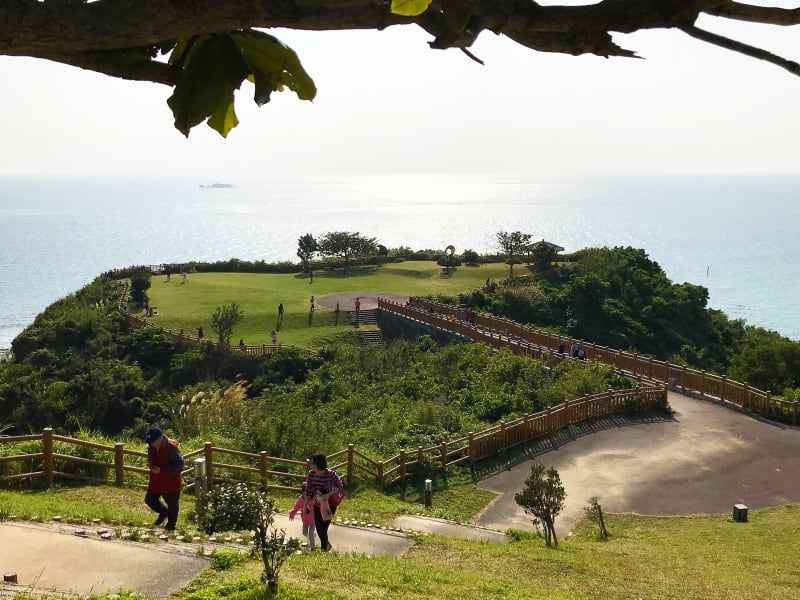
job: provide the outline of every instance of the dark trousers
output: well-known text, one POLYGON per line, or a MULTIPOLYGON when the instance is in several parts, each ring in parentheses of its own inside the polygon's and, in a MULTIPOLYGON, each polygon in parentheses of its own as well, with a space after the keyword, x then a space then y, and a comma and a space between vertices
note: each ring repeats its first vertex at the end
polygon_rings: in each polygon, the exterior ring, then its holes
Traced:
POLYGON ((147 491, 145 498, 145 502, 147 506, 160 515, 165 514, 167 515, 166 529, 170 530, 174 530, 176 525, 179 511, 179 505, 180 491, 161 494, 147 491), (165 505, 161 500, 162 496, 167 505, 165 505))
MULTIPOLYGON (((315 524, 317 534, 319 538, 321 548, 326 549, 329 543, 328 536, 328 530, 332 520, 327 520, 323 519, 320 508, 320 506, 315 504, 314 506, 315 524)), ((330 505, 331 511, 335 516, 336 508, 338 507, 330 505)))

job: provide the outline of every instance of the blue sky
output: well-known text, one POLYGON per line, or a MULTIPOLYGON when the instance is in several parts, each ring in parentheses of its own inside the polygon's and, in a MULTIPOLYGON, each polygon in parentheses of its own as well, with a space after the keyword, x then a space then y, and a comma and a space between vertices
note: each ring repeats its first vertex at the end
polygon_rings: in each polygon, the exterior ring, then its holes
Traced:
MULTIPOLYGON (((319 88, 315 102, 300 101, 289 91, 273 95, 273 101, 258 110, 252 102, 252 88, 246 83, 236 97, 240 124, 225 140, 203 124, 195 128, 188 139, 174 129, 166 102, 171 90, 161 85, 123 81, 45 61, 0 56, 0 74, 5 88, 0 119, 5 142, 0 146, 0 175, 71 175, 184 176, 226 181, 387 173, 445 173, 538 180, 600 174, 766 173, 800 174, 798 158, 800 79, 775 66, 704 44, 676 31, 648 31, 614 38, 621 46, 637 51, 643 60, 537 53, 490 33, 483 33, 471 50, 486 63, 479 66, 457 50, 430 50, 428 33, 409 26, 380 32, 321 32, 271 31, 296 51, 319 88)), ((708 21, 704 25, 800 61, 799 28, 778 28, 708 21)))

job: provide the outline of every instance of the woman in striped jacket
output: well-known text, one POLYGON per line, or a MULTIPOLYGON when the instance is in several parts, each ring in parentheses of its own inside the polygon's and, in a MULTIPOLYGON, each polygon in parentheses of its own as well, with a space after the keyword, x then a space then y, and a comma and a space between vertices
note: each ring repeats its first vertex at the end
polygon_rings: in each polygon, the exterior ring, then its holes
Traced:
POLYGON ((305 484, 306 493, 314 498, 314 510, 316 531, 319 537, 320 547, 325 551, 330 551, 332 547, 328 538, 328 529, 337 508, 329 504, 328 498, 343 487, 341 480, 335 472, 327 467, 327 459, 324 453, 315 453, 310 457, 311 463, 311 468, 308 472, 305 484))

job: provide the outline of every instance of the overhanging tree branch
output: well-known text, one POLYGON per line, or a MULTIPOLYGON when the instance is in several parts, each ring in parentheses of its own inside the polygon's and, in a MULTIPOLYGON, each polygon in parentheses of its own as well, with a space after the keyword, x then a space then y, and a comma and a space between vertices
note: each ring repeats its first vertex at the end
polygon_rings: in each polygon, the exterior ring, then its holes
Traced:
POLYGON ((587 53, 605 57, 636 57, 636 51, 622 48, 613 41, 612 33, 629 33, 650 29, 678 29, 702 41, 777 65, 795 75, 800 75, 798 63, 753 46, 697 28, 697 18, 706 15, 769 25, 787 26, 800 24, 800 7, 791 9, 759 6, 728 0, 606 0, 579 6, 543 6, 532 0, 432 0, 417 17, 392 13, 392 0, 101 0, 0 0, 0 55, 23 56, 46 59, 126 79, 156 82, 177 88, 170 102, 179 129, 184 132, 205 119, 224 136, 238 121, 233 111, 233 93, 246 78, 256 83, 255 101, 260 105, 268 101, 271 92, 286 88, 293 90, 303 99, 312 99, 317 90, 292 49, 259 30, 277 28, 322 31, 362 29, 382 30, 396 25, 417 25, 432 35, 432 49, 458 48, 473 60, 479 60, 469 49, 483 31, 491 31, 537 51, 578 55, 587 53), (194 61, 158 60, 158 55, 167 53, 177 45, 185 55, 194 57, 194 61), (187 39, 198 42, 187 49, 187 39))
POLYGON ((699 28, 695 26, 689 27, 682 27, 681 30, 695 38, 748 56, 769 62, 787 70, 792 74, 800 76, 800 64, 794 61, 788 60, 763 49, 752 46, 699 28))
POLYGON ((723 2, 717 7, 712 8, 706 11, 709 15, 744 21, 770 25, 779 25, 788 26, 800 24, 800 8, 788 9, 773 7, 765 7, 739 3, 740 2, 723 2))

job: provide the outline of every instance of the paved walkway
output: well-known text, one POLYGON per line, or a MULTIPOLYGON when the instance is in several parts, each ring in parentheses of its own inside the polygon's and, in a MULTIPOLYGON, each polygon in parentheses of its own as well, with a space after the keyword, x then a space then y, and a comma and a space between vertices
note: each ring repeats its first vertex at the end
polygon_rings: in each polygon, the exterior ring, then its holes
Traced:
POLYGON ((675 412, 672 418, 650 420, 644 423, 618 418, 576 428, 531 449, 523 461, 485 479, 479 486, 499 493, 498 498, 479 516, 478 524, 503 531, 509 528, 532 529, 530 520, 512 498, 522 487, 534 460, 557 469, 567 493, 566 508, 555 521, 559 537, 568 533, 582 514, 588 498, 597 495, 605 512, 634 513, 652 515, 683 515, 707 513, 731 513, 733 504, 743 503, 752 509, 800 503, 800 429, 756 419, 714 403, 669 393, 669 402, 675 412))
MULTIPOLYGON (((164 598, 188 584, 209 565, 208 557, 198 555, 200 544, 174 541, 134 542, 114 538, 102 539, 101 534, 112 531, 100 525, 80 526, 56 523, 42 524, 22 522, 2 522, 0 526, 0 572, 17 574, 17 586, 0 584, 0 595, 32 588, 42 591, 72 593, 87 596, 91 594, 114 593, 126 589, 138 591, 150 598, 164 598)), ((335 552, 374 555, 402 556, 414 543, 413 538, 398 532, 383 530, 374 527, 334 525, 328 532, 335 552)), ((287 535, 302 539, 300 518, 290 522, 287 515, 276 515, 276 526, 286 530, 287 535)), ((229 547, 245 550, 248 546, 206 542, 201 545, 207 553, 216 548, 229 547)), ((154 537, 164 532, 160 529, 152 531, 154 537)))
POLYGON ((355 310, 355 301, 357 297, 360 302, 360 309, 365 310, 374 309, 378 307, 378 298, 391 300, 396 302, 405 303, 410 296, 401 294, 377 292, 347 292, 345 293, 332 294, 320 297, 316 299, 317 304, 326 308, 335 309, 338 303, 340 310, 352 311, 355 310))
POLYGON ((70 593, 86 596, 93 594, 114 593, 124 589, 134 590, 152 598, 163 598, 189 584, 208 564, 208 560, 197 555, 193 547, 162 544, 158 545, 101 539, 96 528, 86 528, 87 535, 79 536, 64 527, 13 522, 0 523, 0 569, 4 574, 17 573, 17 586, 0 585, 2 596, 33 589, 53 594, 70 593))

